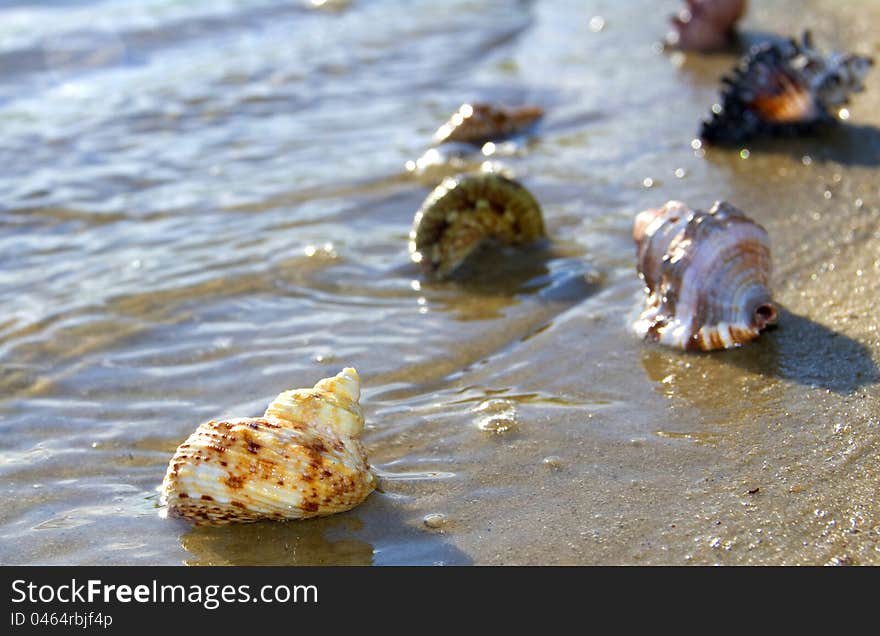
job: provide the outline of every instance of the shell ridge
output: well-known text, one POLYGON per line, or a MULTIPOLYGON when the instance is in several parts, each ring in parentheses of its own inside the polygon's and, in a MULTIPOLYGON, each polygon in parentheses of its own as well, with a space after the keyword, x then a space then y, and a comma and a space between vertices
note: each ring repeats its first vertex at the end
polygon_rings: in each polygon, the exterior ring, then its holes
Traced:
POLYGON ((430 194, 415 215, 409 248, 412 260, 421 264, 430 273, 440 278, 450 276, 484 241, 493 240, 504 245, 521 245, 544 237, 545 231, 540 206, 531 194, 519 183, 496 174, 485 173, 478 175, 461 175, 447 179, 430 194))

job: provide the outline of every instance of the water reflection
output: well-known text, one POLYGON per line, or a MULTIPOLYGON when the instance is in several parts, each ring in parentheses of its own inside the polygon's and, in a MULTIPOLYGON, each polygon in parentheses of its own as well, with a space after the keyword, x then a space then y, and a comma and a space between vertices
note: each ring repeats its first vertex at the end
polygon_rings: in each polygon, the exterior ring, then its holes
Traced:
POLYGON ((760 409, 776 393, 765 390, 773 384, 767 382, 767 377, 773 377, 778 367, 778 357, 772 342, 765 338, 757 343, 736 350, 706 354, 694 354, 656 346, 646 346, 641 356, 641 362, 649 379, 656 384, 655 391, 668 398, 680 398, 700 410, 706 418, 726 419, 728 413, 742 410, 746 404, 751 409, 760 409))
POLYGON ((849 395, 860 387, 880 381, 880 371, 872 358, 870 350, 863 344, 812 320, 780 307, 779 327, 763 334, 757 341, 738 349, 702 354, 691 354, 653 346, 646 347, 642 355, 642 364, 649 378, 657 384, 657 390, 668 397, 679 396, 698 408, 716 413, 723 404, 747 405, 751 409, 759 408, 776 393, 767 390, 775 380, 787 380, 806 386, 849 395))
POLYGON ((425 526, 422 513, 415 512, 407 517, 402 502, 410 497, 399 493, 410 480, 405 476, 392 483, 385 476, 386 492, 376 492, 359 508, 340 515, 302 521, 257 523, 194 527, 185 532, 180 539, 182 547, 193 556, 184 563, 188 565, 282 565, 297 566, 330 565, 468 565, 473 560, 450 543, 448 532, 438 532, 425 526))
POLYGON ((266 521, 257 523, 194 527, 181 537, 181 546, 194 556, 184 563, 191 565, 371 565, 373 561, 373 547, 369 542, 345 536, 335 539, 329 537, 334 530, 343 532, 360 529, 363 525, 355 516, 345 516, 284 523, 266 521))

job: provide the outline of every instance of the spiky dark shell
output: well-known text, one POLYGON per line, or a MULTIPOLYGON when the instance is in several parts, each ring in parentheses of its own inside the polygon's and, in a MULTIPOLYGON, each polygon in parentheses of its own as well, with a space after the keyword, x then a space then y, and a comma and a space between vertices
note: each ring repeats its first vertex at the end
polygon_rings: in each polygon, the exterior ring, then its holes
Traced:
POLYGON ((851 95, 865 90, 864 79, 874 63, 872 59, 858 54, 833 52, 827 55, 814 48, 810 32, 805 32, 801 40, 764 44, 753 49, 741 62, 731 77, 723 78, 722 103, 713 108, 713 117, 702 125, 701 136, 705 141, 719 143, 737 143, 756 136, 786 136, 804 134, 834 122, 842 107, 849 103, 851 95))
POLYGON ((700 137, 710 143, 736 143, 760 136, 795 136, 811 132, 834 121, 834 116, 827 111, 815 96, 805 76, 792 62, 802 54, 802 46, 794 40, 781 43, 767 43, 752 49, 741 61, 731 76, 724 77, 719 111, 701 125, 700 137))

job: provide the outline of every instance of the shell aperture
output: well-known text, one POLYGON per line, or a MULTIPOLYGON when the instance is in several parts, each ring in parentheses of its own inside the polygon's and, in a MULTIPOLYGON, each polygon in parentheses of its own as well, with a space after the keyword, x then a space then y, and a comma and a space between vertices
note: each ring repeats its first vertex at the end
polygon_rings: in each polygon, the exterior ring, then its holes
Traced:
POLYGON ((413 261, 419 263, 431 274, 439 278, 449 277, 484 241, 493 240, 505 245, 525 245, 546 236, 540 206, 526 188, 512 180, 497 174, 483 173, 447 178, 428 196, 416 214, 410 237, 409 250, 413 261))

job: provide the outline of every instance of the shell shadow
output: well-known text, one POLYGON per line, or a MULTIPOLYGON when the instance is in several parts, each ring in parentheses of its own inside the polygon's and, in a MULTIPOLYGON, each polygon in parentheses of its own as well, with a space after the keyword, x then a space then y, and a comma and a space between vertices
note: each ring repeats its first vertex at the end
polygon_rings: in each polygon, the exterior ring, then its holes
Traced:
POLYGON ((771 151, 780 149, 798 159, 808 155, 814 161, 835 163, 848 166, 873 167, 880 167, 880 129, 871 125, 861 125, 841 122, 825 129, 812 136, 787 140, 762 140, 761 146, 766 144, 771 151))
MULTIPOLYGON (((868 347, 819 323, 780 307, 779 327, 767 331, 756 341, 740 348, 709 353, 687 353, 651 346, 642 354, 642 364, 649 378, 658 384, 660 392, 669 395, 680 395, 699 408, 716 411, 729 404, 743 404, 743 390, 748 391, 749 408, 756 408, 761 400, 771 401, 774 397, 752 386, 755 379, 778 379, 848 395, 863 386, 880 381, 880 372, 868 347)), ((759 385, 765 387, 763 380, 759 385)))
MULTIPOLYGON (((851 124, 844 122, 834 122, 820 127, 813 131, 799 136, 777 137, 762 137, 735 143, 713 143, 711 147, 732 151, 747 147, 751 153, 787 155, 799 161, 806 157, 818 162, 829 162, 852 167, 880 167, 880 130, 876 126, 851 124)), ((708 153, 707 157, 711 159, 713 155, 708 153)))
POLYGON ((766 375, 771 375, 807 386, 821 388, 837 393, 849 394, 863 386, 880 381, 880 370, 873 358, 871 350, 865 345, 845 335, 804 316, 793 313, 783 307, 780 311, 779 326, 763 335, 765 347, 756 347, 753 354, 749 353, 749 347, 730 352, 731 361, 748 370, 766 375))
POLYGON ((526 246, 504 246, 491 241, 486 242, 462 264, 450 279, 450 283, 465 291, 475 294, 514 296, 528 294, 537 294, 551 299, 577 301, 595 293, 595 282, 588 269, 580 260, 561 254, 548 239, 526 246))
POLYGON ((191 528, 180 537, 181 546, 193 556, 185 561, 186 565, 314 566, 339 565, 470 565, 472 559, 449 543, 445 534, 423 528, 419 520, 405 520, 394 508, 393 502, 377 491, 358 509, 335 516, 298 521, 280 522, 269 521, 221 526, 197 526, 191 528))
POLYGON ((440 281, 428 279, 422 281, 422 293, 441 311, 454 313, 456 320, 464 321, 493 319, 503 317, 505 309, 527 301, 550 308, 568 307, 598 293, 603 287, 604 277, 583 260, 567 252, 564 248, 547 240, 526 246, 506 246, 488 242, 471 254, 449 279, 440 281))

